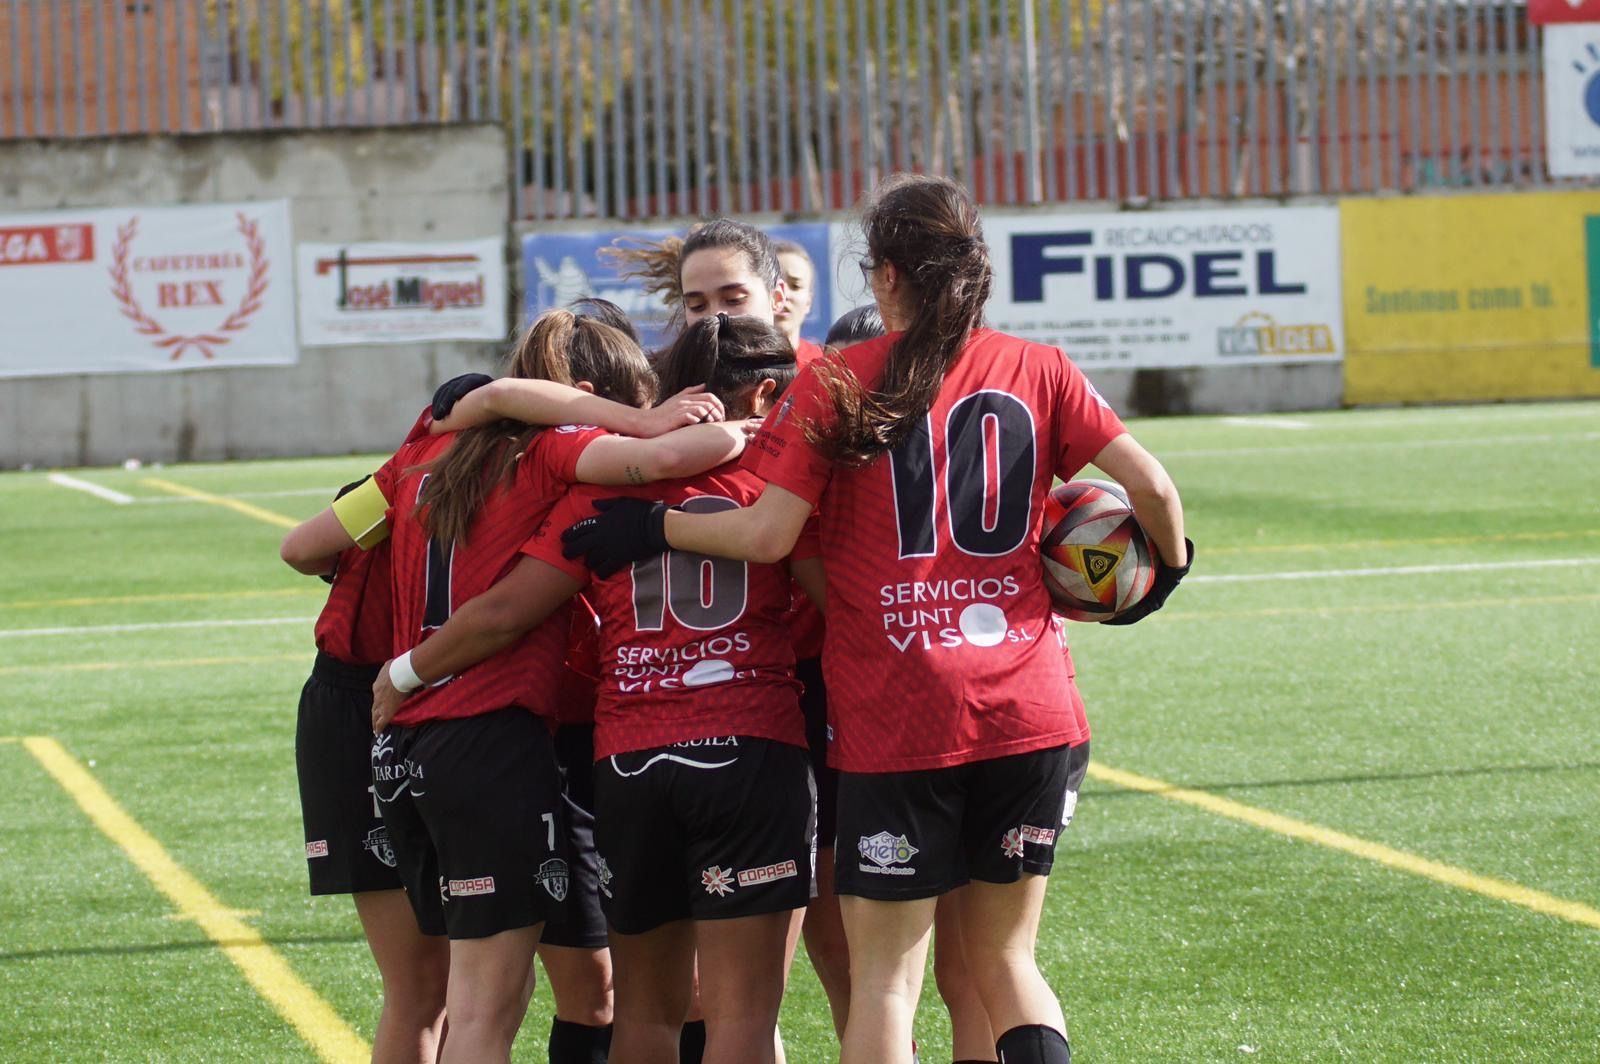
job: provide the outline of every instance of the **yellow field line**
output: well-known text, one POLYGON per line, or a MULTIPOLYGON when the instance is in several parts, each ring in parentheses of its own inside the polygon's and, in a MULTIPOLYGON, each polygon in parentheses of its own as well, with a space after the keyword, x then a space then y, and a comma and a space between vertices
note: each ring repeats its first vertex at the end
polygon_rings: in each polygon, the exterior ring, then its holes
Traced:
POLYGON ((1266 544, 1208 548, 1205 553, 1208 557, 1218 555, 1362 550, 1369 551, 1402 546, 1448 546, 1511 542, 1535 542, 1600 537, 1600 529, 1564 531, 1536 531, 1466 536, 1458 536, 1285 544, 1266 544))
POLYGON ((95 826, 123 851, 156 888, 171 901, 183 917, 193 919, 270 1005, 299 1033, 322 1061, 359 1063, 370 1059, 370 1048, 318 994, 302 981, 256 930, 236 917, 202 884, 172 859, 162 846, 118 805, 102 785, 53 738, 27 737, 21 743, 78 804, 95 826))
POLYGON ((140 483, 168 493, 188 497, 229 509, 262 522, 285 528, 292 528, 299 524, 297 520, 236 499, 227 498, 160 478, 143 478, 140 483))
POLYGON ((1160 780, 1092 763, 1088 769, 1089 776, 1128 789, 1191 805, 1209 812, 1265 830, 1327 847, 1440 883, 1588 927, 1600 929, 1600 910, 1504 880, 1491 878, 1313 824, 1226 799, 1207 792, 1177 787, 1160 780))
POLYGON ((1329 614, 1402 612, 1544 605, 1558 605, 1600 601, 1600 593, 1568 595, 1484 598, 1416 603, 1378 603, 1362 605, 1279 607, 1230 611, 1177 611, 1170 615, 1170 620, 1201 620, 1329 614))
POLYGON ((326 588, 319 584, 313 587, 261 590, 247 590, 216 592, 161 593, 115 596, 20 600, 0 603, 0 609, 20 609, 92 607, 111 605, 244 599, 253 598, 272 598, 296 596, 325 596, 326 588))
POLYGON ((270 655, 172 659, 148 659, 133 661, 88 662, 0 666, 0 675, 34 672, 85 672, 159 668, 198 667, 308 661, 308 653, 270 655))

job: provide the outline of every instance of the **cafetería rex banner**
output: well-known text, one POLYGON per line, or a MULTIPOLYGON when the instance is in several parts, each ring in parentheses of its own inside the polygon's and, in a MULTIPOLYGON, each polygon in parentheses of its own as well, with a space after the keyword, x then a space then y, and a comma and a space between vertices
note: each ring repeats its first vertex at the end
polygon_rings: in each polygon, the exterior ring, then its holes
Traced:
POLYGON ((510 328, 506 315, 506 269, 503 240, 492 237, 473 241, 339 244, 299 244, 297 248, 300 341, 307 346, 388 343, 457 339, 502 340, 510 328))
POLYGON ((1356 403, 1516 399, 1600 395, 1600 348, 1597 344, 1597 317, 1600 313, 1600 191, 1351 200, 1342 203, 1347 335, 1346 400, 1356 403))
POLYGON ((75 210, 0 217, 0 377, 143 371, 294 363, 297 359, 288 207, 284 201, 226 205, 75 210))
POLYGON ((1338 361, 1342 353, 1338 208, 1310 207, 1102 214, 1039 213, 986 215, 983 226, 994 264, 993 291, 986 311, 989 324, 998 330, 1061 347, 1084 368, 1126 368, 1254 365, 1265 363, 1338 361))

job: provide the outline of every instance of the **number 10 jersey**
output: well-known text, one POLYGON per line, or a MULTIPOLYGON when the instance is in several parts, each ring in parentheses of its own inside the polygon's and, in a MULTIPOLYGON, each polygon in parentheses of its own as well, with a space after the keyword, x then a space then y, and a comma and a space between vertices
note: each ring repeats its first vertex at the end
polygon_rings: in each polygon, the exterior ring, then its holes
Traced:
MULTIPOLYGON (((1071 478, 1125 429, 1117 416, 1060 350, 988 330, 976 330, 947 374, 929 412, 894 450, 859 468, 833 464, 807 439, 807 424, 828 425, 835 415, 814 365, 803 372, 746 454, 746 467, 818 507, 827 588, 824 669, 830 704, 830 765, 847 772, 891 772, 941 768, 1082 741, 1077 697, 1054 632, 1039 552, 1044 497, 1055 477, 1071 478)), ((867 388, 877 385, 898 332, 849 348, 841 356, 867 388)))

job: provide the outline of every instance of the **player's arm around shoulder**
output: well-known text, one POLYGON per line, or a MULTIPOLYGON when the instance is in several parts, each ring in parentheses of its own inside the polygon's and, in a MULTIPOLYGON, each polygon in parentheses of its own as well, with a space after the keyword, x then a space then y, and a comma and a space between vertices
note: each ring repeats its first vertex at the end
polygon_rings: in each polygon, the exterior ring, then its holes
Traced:
POLYGON ((741 456, 752 431, 752 422, 738 421, 692 425, 649 439, 612 435, 597 437, 586 445, 576 464, 577 480, 582 483, 613 486, 636 485, 694 476, 741 456))

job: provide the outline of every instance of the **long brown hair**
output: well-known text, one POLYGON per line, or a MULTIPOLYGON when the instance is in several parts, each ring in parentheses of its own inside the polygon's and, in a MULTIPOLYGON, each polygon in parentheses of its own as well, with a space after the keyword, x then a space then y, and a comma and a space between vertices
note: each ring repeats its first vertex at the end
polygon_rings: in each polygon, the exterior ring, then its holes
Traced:
POLYGON ((862 266, 870 270, 891 262, 908 285, 914 310, 909 326, 891 347, 878 385, 869 391, 841 357, 834 356, 820 362, 817 370, 836 414, 830 425, 809 427, 808 434, 830 460, 848 465, 862 465, 898 445, 930 408, 946 374, 959 357, 972 330, 980 326, 993 274, 975 205, 963 187, 945 178, 905 174, 889 178, 878 187, 862 218, 869 253, 862 266))
POLYGON ((770 378, 778 384, 774 395, 783 393, 796 375, 795 355, 786 336, 777 327, 753 317, 718 314, 702 319, 683 332, 658 362, 663 394, 674 394, 686 387, 702 384, 725 404, 730 419, 749 415, 750 390, 770 378))
MULTIPOLYGON (((543 314, 525 331, 510 356, 507 377, 547 380, 571 386, 576 380, 590 381, 597 395, 631 405, 644 405, 655 395, 655 380, 639 344, 617 329, 594 318, 560 308, 543 314)), ((429 474, 417 501, 416 516, 431 536, 446 542, 465 542, 475 519, 493 489, 514 479, 518 460, 541 427, 506 419, 459 432, 447 450, 427 467, 429 474)))
POLYGON ((747 223, 728 218, 719 218, 692 226, 685 238, 671 236, 652 241, 621 237, 609 247, 600 249, 599 255, 615 269, 620 277, 640 280, 646 293, 662 295, 672 310, 671 325, 680 328, 685 320, 681 277, 682 265, 692 253, 704 249, 734 248, 743 254, 750 268, 770 289, 776 288, 781 276, 774 243, 764 231, 747 223))

